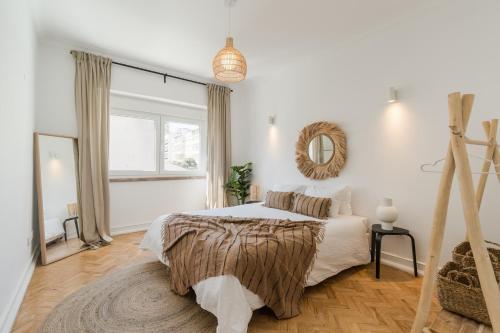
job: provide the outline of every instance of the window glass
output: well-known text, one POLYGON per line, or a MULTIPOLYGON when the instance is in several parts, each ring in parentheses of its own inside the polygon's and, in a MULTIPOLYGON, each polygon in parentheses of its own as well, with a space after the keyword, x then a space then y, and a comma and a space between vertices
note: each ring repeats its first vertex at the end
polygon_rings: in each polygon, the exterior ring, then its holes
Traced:
POLYGON ((200 125, 186 122, 168 121, 168 120, 163 123, 164 129, 164 162, 163 167, 164 171, 170 171, 174 172, 183 171, 196 171, 200 170, 201 156, 201 146, 200 125))
POLYGON ((157 172, 157 131, 155 119, 150 119, 131 116, 115 115, 110 115, 110 122, 109 163, 109 169, 115 171, 157 172))

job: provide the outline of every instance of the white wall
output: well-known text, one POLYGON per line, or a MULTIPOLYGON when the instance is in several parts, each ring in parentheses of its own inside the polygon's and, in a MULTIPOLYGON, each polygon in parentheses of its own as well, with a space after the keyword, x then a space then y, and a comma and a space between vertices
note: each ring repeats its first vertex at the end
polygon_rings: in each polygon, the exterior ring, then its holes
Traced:
POLYGON ((35 57, 36 49, 35 36, 29 9, 25 1, 0 1, 0 151, 0 220, 2 240, 0 244, 0 332, 9 332, 33 269, 34 244, 30 244, 34 231, 32 211, 33 193, 33 153, 34 105, 35 57))
MULTIPOLYGON (((110 183, 111 211, 111 233, 118 233, 134 230, 143 229, 158 215, 166 213, 202 209, 205 204, 205 186, 206 182, 203 178, 193 180, 116 183, 110 183)), ((39 47, 39 63, 37 81, 37 91, 36 130, 47 133, 77 136, 76 116, 74 106, 74 60, 68 51, 81 48, 55 43, 51 41, 41 41, 39 47)), ((111 89, 126 92, 180 101, 195 104, 206 105, 207 101, 206 87, 175 80, 168 80, 166 85, 161 77, 116 66, 112 66, 112 72, 111 89)), ((101 54, 98 50, 88 50, 101 54)))
MULTIPOLYGON (((375 223, 375 208, 382 196, 392 197, 400 213, 399 226, 410 229, 417 239, 418 259, 424 261, 430 234, 432 217, 440 175, 420 173, 419 164, 436 160, 444 156, 448 142, 447 93, 455 91, 472 92, 477 95, 468 136, 481 139, 485 138, 480 121, 500 117, 500 66, 499 21, 500 1, 443 1, 431 9, 398 19, 335 47, 333 42, 326 40, 320 50, 311 49, 311 56, 287 63, 273 73, 245 83, 233 100, 233 134, 233 149, 235 162, 253 161, 255 165, 255 180, 263 186, 263 193, 275 183, 303 183, 329 186, 350 183, 354 189, 354 209, 356 214, 367 216, 375 223), (297 170, 294 158, 295 145, 300 129, 314 121, 331 121, 339 124, 347 132, 348 146, 348 161, 339 178, 316 182, 305 179, 297 170), (400 103, 387 106, 388 88, 393 85, 399 88, 400 103), (276 126, 268 126, 267 116, 276 113, 276 126)), ((484 234, 490 239, 500 241, 499 207, 500 185, 494 176, 490 176, 481 213, 484 234)), ((443 257, 449 257, 452 246, 464 238, 465 231, 457 187, 452 195, 443 257)), ((383 251, 410 259, 410 245, 406 240, 388 237, 383 241, 383 251)), ((476 153, 483 154, 481 149, 471 149, 476 153)))

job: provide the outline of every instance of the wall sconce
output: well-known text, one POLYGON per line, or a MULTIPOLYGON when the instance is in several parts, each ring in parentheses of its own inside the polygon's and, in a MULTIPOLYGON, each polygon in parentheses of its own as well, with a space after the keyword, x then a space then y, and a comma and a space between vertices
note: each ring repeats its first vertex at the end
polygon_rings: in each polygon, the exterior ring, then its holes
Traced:
POLYGON ((398 101, 398 92, 394 87, 390 87, 389 90, 389 96, 387 102, 390 103, 394 103, 398 101))
POLYGON ((274 125, 275 123, 276 115, 269 115, 268 120, 269 125, 274 125))

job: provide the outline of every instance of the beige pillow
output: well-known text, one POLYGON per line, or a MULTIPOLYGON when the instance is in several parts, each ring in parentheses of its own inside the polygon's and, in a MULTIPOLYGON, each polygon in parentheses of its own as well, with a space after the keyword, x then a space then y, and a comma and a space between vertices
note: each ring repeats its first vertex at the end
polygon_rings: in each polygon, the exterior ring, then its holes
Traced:
POLYGON ((268 191, 266 195, 266 198, 264 206, 271 208, 274 208, 284 210, 290 210, 292 207, 294 192, 284 192, 268 191))
POLYGON ((332 198, 332 205, 330 209, 329 216, 332 217, 336 217, 339 215, 352 215, 351 198, 351 194, 352 190, 348 185, 340 189, 336 188, 328 188, 313 186, 309 186, 303 194, 308 196, 332 198))
POLYGON ((332 198, 324 198, 307 196, 302 194, 296 194, 292 208, 292 212, 300 214, 309 216, 320 219, 327 219, 329 214, 330 207, 332 203, 332 198))

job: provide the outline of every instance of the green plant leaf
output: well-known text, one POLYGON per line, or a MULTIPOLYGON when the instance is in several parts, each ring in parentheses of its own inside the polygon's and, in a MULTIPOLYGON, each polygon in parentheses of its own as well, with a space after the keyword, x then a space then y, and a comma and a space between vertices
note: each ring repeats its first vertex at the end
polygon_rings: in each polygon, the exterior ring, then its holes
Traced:
POLYGON ((239 204, 244 204, 246 199, 248 196, 251 183, 252 169, 252 162, 247 163, 243 165, 230 166, 230 170, 231 172, 228 181, 224 186, 227 192, 234 196, 237 200, 239 204))

